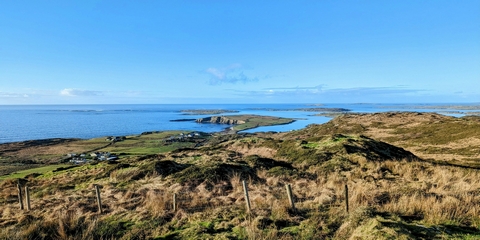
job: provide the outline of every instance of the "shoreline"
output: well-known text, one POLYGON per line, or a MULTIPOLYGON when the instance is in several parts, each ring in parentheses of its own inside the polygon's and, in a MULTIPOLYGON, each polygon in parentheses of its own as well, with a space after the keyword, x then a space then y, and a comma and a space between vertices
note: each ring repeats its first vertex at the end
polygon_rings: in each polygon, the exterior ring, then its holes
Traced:
MULTIPOLYGON (((446 111, 441 110, 441 111, 428 112, 422 111, 397 111, 375 112, 357 112, 353 111, 349 112, 321 112, 314 114, 307 115, 314 118, 319 116, 332 118, 328 122, 336 117, 344 115, 357 114, 365 114, 388 113, 434 113, 439 114, 445 116, 449 116, 457 118, 468 117, 480 117, 480 112, 446 111), (447 114, 458 114, 462 116, 453 116, 447 114)), ((11 144, 27 143, 57 140, 71 141, 74 140, 89 140, 99 138, 104 138, 113 135, 99 135, 92 137, 85 138, 79 137, 55 137, 45 138, 31 139, 16 141, 0 142, 0 147, 4 145, 11 144)), ((267 127, 265 126, 257 126, 251 127, 236 131, 232 131, 230 126, 217 131, 205 132, 207 133, 214 134, 230 132, 230 134, 236 133, 240 133, 243 131, 253 129, 260 127, 267 127)), ((145 132, 158 132, 181 131, 197 131, 190 129, 167 129, 163 130, 156 130, 144 131, 139 133, 121 134, 116 136, 135 136, 140 135, 145 132)), ((193 122, 198 119, 172 119, 171 122, 193 122)), ((294 121, 287 123, 282 123, 269 126, 274 126, 287 125, 292 123, 299 119, 291 119, 294 121)), ((294 130, 300 130, 306 127, 305 126, 294 130)), ((324 124, 323 122, 318 124, 324 124)), ((305 120, 305 118, 300 119, 305 120)))
POLYGON ((59 138, 67 139, 71 138, 88 139, 112 135, 134 135, 140 132, 151 131, 187 130, 208 132, 212 133, 225 131, 219 127, 208 127, 204 129, 194 124, 194 118, 183 115, 181 111, 195 111, 199 113, 216 113, 223 110, 229 113, 238 112, 247 114, 274 115, 298 119, 302 118, 306 120, 304 125, 297 123, 294 128, 285 127, 278 132, 301 129, 312 123, 326 123, 325 119, 317 121, 318 117, 325 117, 332 118, 343 114, 384 112, 389 110, 404 112, 435 112, 443 115, 459 117, 468 116, 480 116, 480 104, 476 103, 463 103, 393 104, 368 103, 362 104, 321 104, 310 103, 306 104, 202 104, 195 105, 161 104, 102 104, 94 105, 90 104, 74 105, 69 104, 63 105, 20 105, 4 106, 6 111, 2 113, 7 120, 3 131, 0 131, 0 144, 59 138), (23 121, 12 121, 8 119, 18 119, 22 113, 22 118, 32 119, 27 126, 23 121), (130 124, 132 113, 136 116, 134 127, 130 124), (83 129, 78 126, 66 124, 73 121, 75 123, 82 123, 83 129), (56 115, 61 115, 63 120, 59 121, 56 115), (82 122, 77 120, 79 115, 83 118, 82 122), (13 131, 9 129, 22 129, 22 131, 13 131), (335 111, 319 111, 327 109, 335 111), (341 109, 350 111, 337 111, 341 109), (173 109, 172 106, 180 106, 173 109))
MULTIPOLYGON (((95 151, 111 152, 120 156, 145 155, 184 148, 194 148, 213 139, 230 139, 247 134, 258 134, 243 131, 259 127, 258 125, 244 127, 240 130, 233 128, 239 125, 230 125, 220 131, 210 132, 183 130, 173 130, 151 131, 115 137, 116 141, 108 141, 108 136, 104 136, 92 138, 55 138, 37 139, 4 143, 0 143, 0 166, 10 167, 16 169, 25 164, 29 165, 38 163, 49 164, 64 162, 66 153, 81 153, 85 154, 95 151)), ((431 122, 431 124, 413 131, 418 132, 428 128, 433 124, 443 124, 447 126, 448 122, 464 122, 460 118, 433 113, 405 112, 396 112, 370 113, 351 113, 334 118, 323 124, 317 124, 297 129, 293 134, 308 131, 317 134, 313 129, 318 128, 328 128, 333 125, 345 122, 349 122, 345 131, 355 133, 368 131, 368 126, 379 129, 386 128, 403 123, 405 119, 422 123, 431 122), (442 122, 437 119, 444 119, 442 122)), ((465 116, 464 120, 474 123, 480 122, 480 116, 465 116)), ((293 132, 258 131, 259 134, 291 134, 293 132)), ((428 156, 429 152, 422 150, 418 154, 428 156)), ((274 124, 279 125, 291 124, 291 122, 274 124)), ((295 122, 294 118, 288 120, 295 122)))

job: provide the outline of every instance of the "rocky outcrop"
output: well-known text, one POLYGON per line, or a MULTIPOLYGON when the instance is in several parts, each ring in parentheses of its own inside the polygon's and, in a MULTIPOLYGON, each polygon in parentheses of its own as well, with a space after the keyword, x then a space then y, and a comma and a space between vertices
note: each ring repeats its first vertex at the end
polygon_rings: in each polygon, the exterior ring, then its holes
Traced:
POLYGON ((246 122, 242 120, 230 119, 224 116, 211 116, 213 117, 200 118, 196 120, 196 122, 201 123, 209 123, 226 124, 233 125, 242 124, 246 122))

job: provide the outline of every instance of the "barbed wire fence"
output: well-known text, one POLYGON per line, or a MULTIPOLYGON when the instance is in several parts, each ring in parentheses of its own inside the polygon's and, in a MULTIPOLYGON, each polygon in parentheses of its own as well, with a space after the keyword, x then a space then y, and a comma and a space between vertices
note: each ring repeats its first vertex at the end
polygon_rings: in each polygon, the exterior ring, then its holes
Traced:
MULTIPOLYGON (((255 210, 272 210, 273 206, 266 204, 252 204, 251 197, 257 197, 249 191, 247 182, 244 180, 236 189, 231 186, 217 186, 208 188, 206 193, 197 189, 176 191, 155 189, 158 195, 163 197, 163 201, 158 203, 164 205, 159 207, 165 212, 175 212, 181 210, 187 213, 193 213, 201 211, 206 211, 221 207, 230 207, 245 208, 246 212, 250 213, 255 210), (236 193, 235 198, 230 195, 236 193), (242 194, 244 196, 237 196, 242 194)), ((69 200, 70 203, 74 201, 79 205, 90 211, 102 214, 109 211, 110 204, 116 204, 114 199, 103 200, 105 193, 102 193, 102 186, 97 184, 93 184, 93 188, 90 188, 80 194, 77 194, 69 200)), ((296 212, 298 208, 312 208, 312 204, 318 196, 306 196, 305 192, 302 196, 295 195, 295 189, 289 184, 285 184, 284 187, 276 186, 269 188, 276 203, 284 203, 292 213, 296 212)), ((10 202, 12 202, 13 193, 17 192, 19 206, 20 210, 29 211, 35 208, 39 208, 41 203, 31 196, 33 191, 39 191, 38 187, 28 185, 19 181, 16 186, 8 187, 8 192, 10 192, 10 202)), ((122 203, 129 204, 133 206, 137 206, 148 200, 146 196, 140 197, 134 193, 130 196, 126 196, 127 200, 122 200, 122 203)), ((344 196, 341 200, 345 206, 345 210, 348 214, 349 209, 348 194, 348 186, 345 185, 344 192, 344 196)), ((335 203, 320 204, 325 207, 339 207, 343 204, 337 200, 335 203)), ((41 197, 46 194, 42 193, 37 196, 41 197)), ((129 207, 133 209, 136 207, 129 207)))

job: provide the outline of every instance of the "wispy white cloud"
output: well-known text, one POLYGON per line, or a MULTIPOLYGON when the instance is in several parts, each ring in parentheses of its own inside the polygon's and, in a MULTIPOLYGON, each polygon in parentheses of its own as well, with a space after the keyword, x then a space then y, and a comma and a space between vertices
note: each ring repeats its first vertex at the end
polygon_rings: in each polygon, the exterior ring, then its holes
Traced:
POLYGON ((34 89, 30 89, 26 88, 28 89, 12 89, 12 91, 6 91, 0 92, 0 104, 39 104, 44 103, 40 100, 48 98, 53 95, 51 91, 34 89))
POLYGON ((0 92, 0 98, 28 98, 29 96, 28 94, 20 93, 4 92, 0 92))
POLYGON ((259 94, 263 93, 267 93, 271 95, 272 93, 283 94, 299 94, 322 95, 339 94, 346 95, 344 94, 351 95, 349 94, 358 95, 380 95, 397 94, 416 93, 426 91, 428 90, 423 89, 414 89, 408 88, 404 86, 384 87, 367 87, 345 88, 335 88, 329 89, 324 86, 326 85, 320 85, 312 87, 293 87, 279 88, 275 87, 271 88, 265 88, 259 91, 251 91, 251 93, 259 94))
POLYGON ((223 68, 219 68, 211 67, 205 70, 206 73, 210 75, 210 79, 209 84, 213 85, 228 84, 234 84, 240 82, 245 83, 258 81, 258 77, 250 77, 245 74, 244 71, 246 68, 240 64, 232 64, 223 68))
POLYGON ((60 91, 60 93, 61 96, 66 96, 70 97, 77 96, 100 96, 104 94, 100 91, 84 90, 78 89, 66 88, 60 91))
POLYGON ((212 77, 217 78, 215 79, 223 80, 225 77, 225 72, 223 72, 220 70, 216 68, 209 68, 205 71, 208 73, 212 75, 212 77))
POLYGON ((303 92, 318 93, 323 91, 325 85, 316 85, 318 86, 310 87, 298 87, 300 86, 293 87, 277 88, 277 87, 261 89, 264 91, 273 92, 303 92))

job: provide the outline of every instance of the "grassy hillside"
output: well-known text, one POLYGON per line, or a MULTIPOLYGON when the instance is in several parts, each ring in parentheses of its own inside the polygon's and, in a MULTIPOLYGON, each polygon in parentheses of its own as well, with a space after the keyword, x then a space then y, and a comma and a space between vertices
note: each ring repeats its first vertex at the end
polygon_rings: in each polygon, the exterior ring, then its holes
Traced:
POLYGON ((462 166, 480 168, 480 117, 476 116, 470 116, 458 118, 441 115, 434 113, 407 113, 389 112, 387 113, 365 114, 352 114, 342 115, 323 125, 313 125, 300 131, 287 134, 286 138, 294 138, 307 139, 321 137, 325 135, 338 133, 351 134, 362 134, 369 137, 387 142, 394 145, 407 149, 422 159, 462 166))
MULTIPOLYGON (((195 146, 179 147, 174 150, 151 150, 161 148, 158 138, 168 137, 164 132, 133 137, 109 146, 113 152, 119 149, 126 154, 117 162, 94 162, 73 168, 61 168, 28 175, 22 179, 30 188, 32 211, 19 210, 15 177, 0 181, 0 238, 5 239, 288 239, 479 239, 480 234, 480 173, 473 163, 468 168, 438 163, 432 154, 432 161, 426 161, 416 151, 426 134, 437 134, 428 129, 438 120, 438 124, 447 124, 459 134, 452 138, 452 142, 469 142, 474 148, 476 135, 460 134, 476 130, 477 118, 453 119, 432 115, 422 116, 423 122, 410 113, 396 114, 347 115, 337 118, 326 124, 311 126, 303 130, 280 134, 237 134, 208 137, 195 146), (101 188, 103 214, 98 212, 94 187, 97 183, 101 188), (247 210, 242 180, 247 184, 252 211, 247 210), (295 208, 290 205, 286 190, 287 183, 291 186, 295 208), (348 213, 346 207, 345 186, 348 187, 348 213), (415 129, 417 135, 407 138, 415 129), (177 206, 173 207, 174 195, 177 206)), ((476 162, 462 153, 451 151, 461 164, 476 162)), ((440 138, 437 142, 425 142, 425 145, 442 146, 447 144, 440 138)))
POLYGON ((56 139, 36 140, 23 142, 0 144, 0 175, 4 178, 10 178, 16 175, 6 176, 4 175, 19 173, 33 168, 46 167, 48 168, 50 164, 65 163, 68 159, 67 154, 72 153, 89 155, 91 153, 99 151, 104 152, 109 152, 119 155, 121 159, 127 159, 131 157, 162 153, 182 148, 191 148, 196 146, 209 139, 211 135, 204 133, 195 137, 172 141, 165 141, 171 137, 180 137, 183 131, 165 131, 163 132, 151 132, 130 136, 126 136, 124 140, 114 142, 105 140, 107 138, 98 138, 86 140, 76 139, 56 139))

